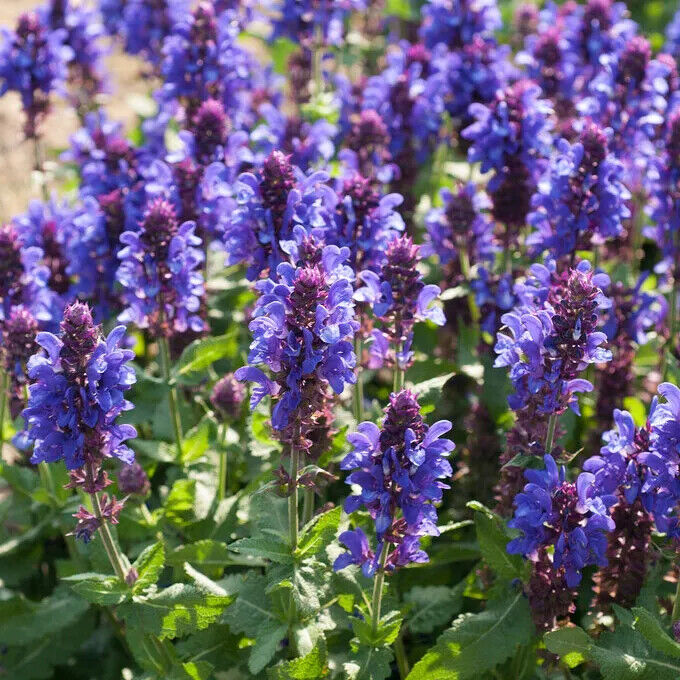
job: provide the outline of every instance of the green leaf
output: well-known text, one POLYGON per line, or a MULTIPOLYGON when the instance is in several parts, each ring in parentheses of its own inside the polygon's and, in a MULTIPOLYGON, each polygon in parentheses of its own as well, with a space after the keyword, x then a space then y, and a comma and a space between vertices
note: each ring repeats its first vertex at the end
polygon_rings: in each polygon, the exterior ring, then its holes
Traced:
POLYGON ((454 373, 446 373, 446 374, 421 382, 413 386, 412 391, 418 396, 421 407, 428 405, 435 405, 440 399, 442 390, 444 386, 454 375, 454 373))
POLYGON ((194 509, 196 498, 196 480, 190 479, 179 479, 174 483, 166 500, 165 505, 164 517, 167 521, 176 526, 181 527, 185 526, 196 520, 194 509))
POLYGON ((407 21, 410 21, 414 19, 414 12, 410 0, 387 0, 385 5, 384 14, 387 16, 396 16, 407 21))
POLYGON ((268 592, 274 592, 282 589, 288 591, 292 597, 300 617, 306 618, 311 616, 321 608, 321 598, 327 597, 330 580, 330 569, 324 564, 312 558, 299 562, 272 567, 267 575, 267 579, 270 584, 268 592))
POLYGON ((217 541, 210 539, 206 539, 177 547, 168 555, 167 561, 170 566, 180 566, 185 562, 189 562, 194 565, 198 566, 213 567, 222 567, 232 562, 229 550, 227 546, 224 542, 217 541))
POLYGON ((368 618, 364 619, 356 617, 352 618, 352 627, 358 641, 362 645, 372 647, 381 647, 390 645, 395 641, 399 633, 403 619, 398 611, 393 611, 381 617, 376 631, 372 631, 372 623, 368 618))
POLYGON ((266 529, 262 529, 259 535, 238 540, 229 545, 229 549, 241 554, 253 557, 265 558, 277 563, 288 564, 293 562, 293 558, 290 547, 283 539, 278 532, 266 529))
POLYGON ((115 576, 92 573, 86 573, 64 578, 62 580, 73 583, 72 590, 89 602, 104 606, 110 606, 117 605, 123 602, 131 596, 131 591, 129 587, 115 576))
POLYGON ((82 616, 89 606, 86 601, 70 593, 68 588, 63 587, 58 589, 50 596, 38 602, 31 601, 20 595, 15 596, 7 600, 0 600, 0 643, 8 645, 26 645, 32 642, 65 629, 82 616))
POLYGON ((508 581, 522 577, 525 571, 523 558, 517 555, 510 555, 507 551, 507 544, 510 539, 506 532, 503 521, 497 516, 489 516, 479 511, 475 516, 477 539, 484 559, 499 577, 508 581))
POLYGON ((182 353, 175 369, 177 377, 186 377, 206 369, 214 362, 227 356, 236 356, 238 352, 237 335, 237 327, 234 330, 221 336, 200 338, 192 342, 182 353))
POLYGON ((288 632, 288 627, 286 624, 270 621, 266 621, 259 628, 255 644, 251 651, 248 663, 248 667, 251 673, 256 676, 267 666, 278 650, 280 643, 286 636, 288 632))
POLYGON ((567 626, 548 633, 544 637, 544 642, 548 650, 559 656, 564 663, 570 668, 574 668, 585 661, 589 658, 589 651, 593 641, 582 628, 575 626, 567 626))
POLYGON ((545 465, 542 459, 538 456, 523 454, 516 454, 513 458, 504 465, 502 469, 513 467, 525 469, 542 469, 545 465))
POLYGON ((153 592, 145 596, 135 595, 132 600, 121 605, 118 610, 121 616, 133 626, 162 638, 176 638, 197 630, 204 629, 221 616, 223 612, 234 599, 228 594, 219 595, 191 585, 177 583, 161 591, 153 592))
POLYGON ((393 653, 390 647, 377 648, 353 645, 352 661, 343 664, 343 669, 347 680, 384 680, 392 675, 391 664, 393 657, 393 653))
POLYGON ((437 642, 413 668, 407 680, 461 680, 480 677, 515 654, 518 647, 529 642, 535 633, 527 600, 520 591, 488 602, 485 610, 477 614, 463 614, 456 619, 451 628, 443 633, 437 642))
POLYGON ((208 416, 204 416, 199 423, 186 434, 183 441, 182 450, 182 463, 187 464, 193 462, 200 458, 209 449, 211 438, 214 438, 214 423, 208 416))
POLYGON ((440 626, 446 625, 461 610, 463 601, 463 592, 466 586, 465 580, 453 587, 443 586, 415 586, 404 595, 404 601, 411 605, 405 622, 411 632, 418 634, 430 633, 440 626))
POLYGON ((649 611, 640 607, 635 607, 631 610, 635 617, 634 628, 640 632, 650 644, 656 650, 671 657, 680 658, 680 645, 665 632, 659 622, 649 611))
POLYGON ((138 578, 133 586, 133 593, 137 594, 148 588, 156 583, 164 566, 165 556, 164 546, 162 542, 157 542, 143 550, 133 565, 138 574, 138 578))
POLYGON ((336 536, 342 515, 342 508, 338 507, 318 515, 304 528, 296 553, 296 557, 303 557, 312 555, 316 555, 330 545, 336 536))
POLYGON ((272 610, 271 604, 266 593, 267 580, 261 575, 251 571, 238 588, 238 596, 236 600, 223 614, 222 621, 228 624, 233 632, 241 632, 251 638, 255 638, 262 624, 266 622, 278 622, 279 620, 272 610))
POLYGON ((212 677, 213 665, 202 661, 194 663, 195 662, 182 663, 174 665, 167 677, 170 680, 208 680, 212 677))
POLYGON ((316 646, 306 655, 290 661, 279 664, 267 670, 267 675, 270 680, 314 680, 329 676, 329 671, 327 661, 328 656, 324 639, 322 637, 316 646))

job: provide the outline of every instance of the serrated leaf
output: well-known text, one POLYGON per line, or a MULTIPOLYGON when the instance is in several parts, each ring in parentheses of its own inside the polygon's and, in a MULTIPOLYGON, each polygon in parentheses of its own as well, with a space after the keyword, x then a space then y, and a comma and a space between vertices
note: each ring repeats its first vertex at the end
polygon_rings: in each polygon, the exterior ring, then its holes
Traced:
POLYGON ((518 647, 530 641, 535 633, 527 600, 521 592, 512 592, 499 599, 488 601, 486 610, 477 614, 464 614, 458 617, 450 629, 444 632, 437 642, 413 668, 407 680, 460 680, 479 677, 514 655, 518 647))
POLYGON ((360 646, 352 649, 354 652, 352 661, 343 664, 344 675, 347 680, 384 680, 392 675, 391 665, 393 654, 391 648, 379 648, 360 646))
POLYGON ((208 592, 195 586, 178 583, 160 591, 152 592, 145 596, 135 595, 132 600, 121 605, 118 610, 121 616, 133 626, 162 638, 174 638, 205 628, 220 617, 234 598, 229 595, 220 595, 208 592))
POLYGON ((131 596, 131 591, 127 584, 121 582, 119 578, 115 576, 99 574, 82 574, 61 579, 68 582, 72 582, 72 590, 89 602, 104 606, 112 606, 117 605, 123 602, 131 596))
POLYGON ((25 645, 62 630, 81 617, 89 607, 88 602, 71 593, 68 588, 62 587, 57 590, 50 596, 38 602, 33 602, 19 595, 7 600, 0 601, 0 643, 8 645, 25 645))
POLYGON ((237 338, 237 328, 221 336, 201 338, 192 342, 182 353, 175 369, 177 377, 186 377, 206 369, 214 362, 227 356, 235 356, 238 351, 237 338))
POLYGON ((359 643, 364 646, 373 647, 377 648, 390 645, 396 640, 403 620, 399 612, 393 611, 381 617, 376 631, 374 632, 372 628, 372 622, 367 619, 362 619, 358 617, 353 617, 351 621, 353 630, 359 643))
POLYGON ((144 549, 133 565, 139 576, 133 586, 133 593, 137 594, 156 583, 164 566, 165 556, 164 546, 162 542, 158 542, 144 549))
POLYGON ((329 673, 327 661, 328 656, 324 639, 322 637, 316 646, 306 655, 290 661, 279 664, 271 668, 267 669, 267 677, 271 680, 314 680, 321 678, 328 677, 329 673))
POLYGON ((342 515, 342 508, 338 507, 318 515, 305 527, 296 552, 296 557, 304 557, 318 554, 328 546, 334 539, 337 533, 342 515))
POLYGON ((484 513, 478 512, 475 517, 477 538, 483 558, 500 578, 507 580, 512 580, 516 578, 521 578, 525 570, 521 556, 509 554, 506 548, 510 538, 506 532, 502 520, 495 515, 491 517, 484 513))
POLYGON ((559 656, 564 663, 570 668, 574 668, 588 659, 590 648, 593 642, 586 632, 582 628, 575 626, 567 626, 545 634, 544 638, 544 642, 548 650, 559 656))
POLYGON ((182 450, 182 463, 186 464, 194 462, 202 456, 208 450, 211 439, 214 435, 214 424, 212 420, 205 415, 199 423, 188 432, 186 434, 183 441, 182 450))
POLYGON ((269 600, 266 593, 266 580, 262 575, 251 572, 238 588, 238 595, 236 601, 223 613, 222 621, 230 626, 231 630, 235 632, 241 632, 253 639, 264 621, 279 622, 278 618, 274 614, 269 600))
POLYGON ((659 622, 649 611, 640 607, 633 607, 632 612, 635 617, 634 628, 640 632, 650 644, 656 650, 671 657, 680 658, 680 645, 674 640, 664 631, 659 622))
POLYGON ((312 558, 299 562, 275 566, 270 569, 267 575, 268 586, 267 593, 282 589, 289 591, 297 608, 298 614, 303 618, 309 617, 321 608, 321 598, 326 597, 329 588, 330 570, 326 565, 312 558))
POLYGON ((282 640, 286 637, 288 630, 287 625, 273 621, 265 621, 258 630, 256 642, 251 651, 248 663, 248 668, 253 675, 258 675, 269 663, 276 653, 282 640))
POLYGON ((504 465, 502 469, 513 467, 525 469, 541 469, 545 466, 543 460, 538 456, 523 454, 516 454, 513 458, 504 465))
POLYGON ((290 547, 277 532, 270 530, 262 529, 260 535, 240 539, 229 545, 229 549, 241 554, 255 557, 264 558, 282 564, 289 564, 293 562, 293 558, 290 547))
POLYGON ((466 582, 462 581, 453 588, 446 586, 415 586, 404 595, 404 601, 411 605, 405 622, 409 630, 416 634, 430 633, 438 627, 448 624, 456 614, 461 611, 463 599, 463 592, 466 586, 466 582))
POLYGON ((177 547, 172 552, 168 554, 167 561, 170 566, 180 566, 185 562, 189 562, 194 565, 199 566, 224 566, 230 563, 230 554, 226 543, 210 539, 206 539, 177 547))
POLYGON ((167 676, 168 680, 209 680, 212 675, 213 668, 212 664, 202 661, 198 662, 193 662, 181 663, 174 665, 167 676))
POLYGON ((196 481, 192 479, 179 479, 174 483, 166 500, 164 510, 164 516, 167 521, 176 526, 181 527, 185 526, 196 520, 194 509, 196 498, 196 481))

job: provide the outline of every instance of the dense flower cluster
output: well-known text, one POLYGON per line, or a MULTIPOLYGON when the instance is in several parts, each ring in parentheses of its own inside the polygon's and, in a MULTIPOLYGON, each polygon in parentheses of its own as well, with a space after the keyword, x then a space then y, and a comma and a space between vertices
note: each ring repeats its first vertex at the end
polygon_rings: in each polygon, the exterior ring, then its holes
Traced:
POLYGON ((154 334, 169 336, 189 330, 200 332, 204 330, 204 322, 199 313, 201 300, 204 293, 203 277, 200 268, 205 256, 199 248, 201 241, 195 234, 196 223, 190 222, 178 223, 174 207, 163 198, 153 200, 147 207, 139 232, 126 231, 120 237, 125 247, 117 254, 121 262, 116 275, 123 288, 122 297, 126 309, 118 317, 123 323, 132 322, 141 328, 151 328, 154 334))
POLYGON ((608 154, 607 132, 587 122, 576 143, 571 144, 565 139, 558 140, 548 171, 538 184, 537 192, 532 199, 533 212, 528 215, 528 222, 537 231, 528 239, 527 244, 539 252, 547 249, 553 257, 558 258, 589 246, 591 242, 598 244, 609 238, 614 238, 622 234, 624 221, 632 215, 627 205, 630 194, 622 183, 623 167, 617 160, 608 154))
POLYGON ((416 396, 407 389, 391 395, 381 428, 370 422, 361 423, 356 433, 348 436, 348 441, 354 449, 342 460, 341 469, 352 470, 345 483, 361 487, 361 493, 347 497, 344 507, 349 514, 364 505, 375 522, 377 543, 375 551, 371 551, 365 534, 360 528, 340 534, 340 541, 350 550, 336 558, 334 568, 338 570, 353 564, 360 565, 365 575, 372 575, 379 568, 382 551, 388 551, 382 565, 389 570, 415 562, 427 562, 428 556, 420 547, 420 537, 439 534, 436 509, 433 504, 441 500, 442 490, 449 487, 442 480, 451 476, 452 468, 446 458, 455 447, 454 443, 441 437, 452 428, 449 421, 440 421, 429 427, 423 421, 416 396))
POLYGON ((413 354, 411 347, 415 321, 429 320, 438 325, 444 325, 445 319, 441 308, 432 304, 439 295, 439 287, 432 284, 426 285, 417 267, 420 259, 419 249, 407 235, 392 240, 388 245, 384 262, 379 273, 369 270, 362 271, 358 276, 365 285, 356 291, 355 300, 370 303, 374 314, 380 323, 380 328, 374 329, 371 335, 370 367, 377 368, 388 362, 405 370, 412 362, 413 354))
POLYGON ((336 394, 341 394, 347 384, 353 384, 356 380, 354 369, 356 362, 352 341, 359 324, 354 320, 353 285, 353 271, 346 265, 349 249, 327 246, 317 252, 316 260, 296 267, 287 262, 279 264, 273 277, 255 284, 260 293, 250 325, 253 337, 249 355, 250 366, 239 369, 235 374, 237 379, 251 381, 257 384, 251 396, 251 409, 267 394, 276 397, 272 415, 272 427, 283 432, 284 440, 299 448, 306 449, 312 446, 307 434, 314 429, 315 420, 324 410, 324 399, 329 385, 336 394), (273 381, 260 369, 260 365, 269 368, 273 381))
POLYGON ((561 413, 568 406, 578 411, 575 393, 593 390, 592 384, 577 375, 589 364, 611 361, 611 352, 600 346, 606 341, 606 334, 596 330, 599 311, 612 305, 600 288, 609 284, 608 276, 593 273, 588 262, 582 262, 554 281, 545 267, 535 267, 533 271, 544 277, 545 288, 536 288, 536 295, 543 300, 541 304, 526 307, 522 305, 501 317, 510 334, 498 333, 495 350, 498 355, 495 366, 509 366, 514 392, 509 398, 511 409, 518 410, 533 405, 543 414, 561 413))
POLYGON ((584 465, 584 469, 594 475, 593 485, 599 494, 620 494, 629 505, 639 498, 645 511, 651 515, 658 530, 678 536, 678 521, 676 509, 680 495, 680 479, 677 443, 680 432, 680 390, 672 383, 662 383, 658 389, 660 395, 667 400, 663 404, 654 399, 646 426, 637 429, 629 412, 614 410, 615 428, 603 435, 604 444, 598 456, 592 456, 584 465))
POLYGON ((580 584, 582 568, 590 564, 605 566, 606 532, 615 528, 604 500, 592 494, 592 474, 582 473, 575 484, 566 481, 564 468, 559 469, 551 455, 547 453, 544 457, 545 470, 525 470, 525 476, 528 483, 515 499, 515 515, 508 525, 521 531, 521 535, 508 544, 508 553, 529 556, 549 545, 554 546, 553 567, 558 570, 563 569, 567 586, 572 588, 580 584))
POLYGON ((67 75, 66 63, 71 59, 72 50, 64 44, 65 30, 50 30, 43 16, 35 11, 21 16, 14 32, 4 28, 0 32, 0 96, 9 91, 15 91, 20 95, 26 119, 24 130, 27 138, 36 137, 39 133, 39 127, 50 107, 50 96, 52 92, 63 92, 67 75))

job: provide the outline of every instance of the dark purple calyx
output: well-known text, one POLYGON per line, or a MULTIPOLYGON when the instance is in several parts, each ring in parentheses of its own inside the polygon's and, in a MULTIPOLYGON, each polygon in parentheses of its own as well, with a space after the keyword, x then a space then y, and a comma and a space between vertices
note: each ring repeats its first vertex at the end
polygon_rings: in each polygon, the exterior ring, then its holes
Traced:
POLYGON ((63 319, 60 325, 63 346, 60 353, 60 361, 64 374, 69 381, 84 387, 87 381, 86 368, 98 343, 100 336, 98 327, 94 324, 90 308, 84 303, 76 302, 65 308, 63 319))
POLYGON ((412 430, 415 435, 415 443, 421 443, 427 431, 427 427, 422 418, 416 395, 407 388, 397 393, 390 394, 390 403, 385 409, 385 416, 380 437, 380 445, 381 451, 386 452, 391 446, 399 453, 403 453, 405 445, 405 436, 408 429, 412 430))

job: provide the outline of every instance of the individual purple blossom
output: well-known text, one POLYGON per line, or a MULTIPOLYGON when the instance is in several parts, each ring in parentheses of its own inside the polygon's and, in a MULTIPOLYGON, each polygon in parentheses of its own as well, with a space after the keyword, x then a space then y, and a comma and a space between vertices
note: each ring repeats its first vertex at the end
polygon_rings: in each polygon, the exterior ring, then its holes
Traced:
POLYGON ((545 470, 526 469, 525 476, 528 482, 523 491, 516 496, 514 517, 508 522, 508 526, 519 530, 522 534, 508 543, 507 550, 509 554, 519 554, 529 557, 545 546, 554 546, 553 566, 559 570, 563 567, 567 586, 573 588, 580 584, 583 567, 593 564, 606 567, 605 549, 607 545, 606 532, 614 529, 614 524, 607 512, 606 501, 592 494, 592 474, 586 472, 579 475, 576 484, 566 481, 564 466, 559 470, 552 456, 548 454, 544 455, 545 470))
POLYGON ((500 11, 495 0, 427 0, 421 10, 422 19, 420 30, 420 37, 428 48, 433 48, 441 42, 452 50, 463 47, 471 42, 477 36, 485 38, 492 37, 494 32, 500 29, 502 25, 500 11))
POLYGON ((304 263, 297 267, 287 262, 279 264, 273 277, 255 284, 260 293, 249 327, 253 335, 248 360, 250 365, 236 371, 235 378, 259 384, 252 394, 250 405, 253 409, 266 394, 273 395, 275 403, 272 412, 272 427, 281 432, 284 440, 305 450, 312 446, 307 434, 314 430, 316 414, 324 410, 324 400, 328 385, 337 394, 341 394, 346 385, 356 382, 354 371, 356 359, 353 349, 353 337, 358 327, 354 314, 352 269, 346 265, 350 249, 330 245, 320 250, 318 263, 304 263), (273 378, 268 377, 259 366, 269 369, 273 378))
POLYGON ((422 275, 417 268, 420 258, 419 246, 414 245, 410 237, 402 236, 392 240, 388 245, 384 262, 379 273, 365 269, 358 276, 365 285, 357 290, 354 297, 357 301, 371 304, 373 313, 381 326, 373 330, 371 337, 370 359, 369 367, 377 368, 389 363, 405 370, 414 361, 411 347, 415 322, 429 320, 438 325, 444 325, 445 318, 441 308, 433 304, 441 292, 438 286, 424 283, 422 275))
POLYGON ((196 223, 190 222, 178 223, 175 208, 164 198, 156 198, 148 204, 143 221, 138 232, 127 231, 121 235, 121 243, 125 245, 118 255, 121 262, 116 276, 123 289, 122 298, 125 309, 118 318, 124 322, 134 322, 139 328, 151 328, 155 336, 163 335, 168 337, 191 330, 198 333, 204 330, 206 324, 200 315, 201 298, 204 294, 204 283, 201 268, 205 255, 200 248, 201 240, 195 234, 196 223))
POLYGON ((441 207, 432 208, 425 216, 425 226, 429 239, 422 251, 424 255, 436 255, 441 263, 445 265, 466 256, 471 264, 492 261, 498 248, 494 235, 494 224, 486 212, 492 206, 488 196, 473 183, 473 181, 463 185, 455 192, 445 188, 440 191, 441 207))
POLYGON ((24 132, 27 138, 37 137, 39 133, 38 129, 50 108, 50 95, 54 92, 63 93, 67 74, 66 64, 71 58, 72 50, 64 44, 65 30, 51 30, 39 12, 21 14, 15 32, 3 27, 0 33, 0 97, 8 91, 15 91, 20 95, 25 116, 24 132))
POLYGON ((115 457, 126 463, 134 462, 134 454, 124 442, 136 436, 135 429, 129 425, 116 424, 117 416, 133 407, 123 396, 135 381, 134 370, 125 364, 135 356, 130 350, 120 348, 126 329, 119 325, 104 340, 98 327, 94 326, 89 308, 79 302, 65 309, 59 337, 47 332, 38 333, 37 342, 44 351, 33 356, 28 362, 28 374, 31 381, 28 404, 23 413, 26 424, 26 439, 34 444, 32 463, 65 461, 67 469, 77 471, 87 464, 97 467, 95 477, 89 479, 91 485, 98 483, 100 475, 105 476, 100 467, 103 457, 115 457))
POLYGON ((367 509, 375 523, 377 543, 375 553, 370 550, 366 536, 361 530, 345 533, 339 538, 349 549, 349 553, 340 555, 335 561, 334 569, 339 570, 351 564, 359 564, 367 577, 373 575, 378 567, 379 557, 386 542, 391 548, 385 563, 388 570, 414 562, 427 562, 428 556, 420 547, 420 537, 439 535, 435 503, 441 501, 443 489, 450 488, 442 480, 451 476, 452 469, 447 457, 455 447, 454 442, 440 438, 452 428, 449 421, 439 421, 430 427, 424 423, 416 396, 407 390, 391 394, 381 429, 372 422, 361 422, 356 433, 347 436, 353 450, 343 459, 340 468, 351 472, 346 479, 347 484, 360 487, 360 492, 345 499, 344 509, 349 515, 363 506, 367 509))
POLYGON ((593 123, 586 123, 575 143, 571 144, 565 139, 557 140, 556 151, 544 176, 538 183, 537 190, 532 199, 532 212, 527 216, 528 223, 536 230, 526 241, 536 254, 547 249, 553 258, 574 254, 577 249, 585 249, 621 235, 624 229, 623 224, 631 215, 627 202, 630 198, 630 193, 623 184, 624 166, 608 151, 608 137, 611 131, 603 130, 593 123))
POLYGON ((513 276, 508 273, 499 275, 495 274, 486 267, 481 266, 477 268, 476 273, 470 284, 475 299, 475 303, 481 314, 481 321, 480 326, 483 331, 494 336, 499 329, 499 321, 504 313, 508 312, 513 308, 517 301, 516 297, 513 291, 513 276))
POLYGON ((514 390, 508 399, 510 407, 515 410, 536 408, 542 414, 559 414, 569 407, 578 412, 578 403, 574 395, 579 392, 593 390, 592 383, 578 376, 588 364, 611 361, 611 352, 600 346, 606 341, 606 334, 596 330, 599 312, 612 304, 602 293, 601 287, 609 285, 609 277, 603 274, 593 274, 587 261, 582 261, 574 268, 551 280, 546 299, 533 305, 521 304, 501 318, 510 333, 499 331, 495 348, 497 355, 495 366, 506 366, 510 368, 510 377, 514 390))

